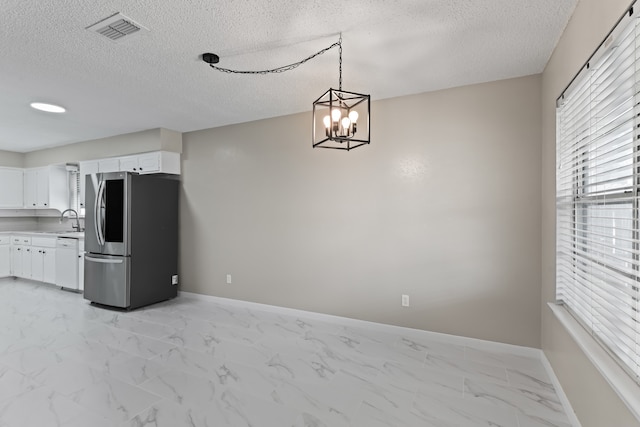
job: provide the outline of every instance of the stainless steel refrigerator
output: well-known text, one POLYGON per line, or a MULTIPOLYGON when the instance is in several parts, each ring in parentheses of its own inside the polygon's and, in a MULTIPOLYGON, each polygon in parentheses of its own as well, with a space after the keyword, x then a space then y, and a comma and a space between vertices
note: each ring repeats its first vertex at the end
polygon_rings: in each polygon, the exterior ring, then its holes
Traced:
POLYGON ((85 247, 84 298, 98 304, 126 309, 132 309, 172 298, 177 295, 178 273, 178 220, 179 182, 174 176, 158 175, 140 175, 127 172, 88 174, 86 180, 85 247))

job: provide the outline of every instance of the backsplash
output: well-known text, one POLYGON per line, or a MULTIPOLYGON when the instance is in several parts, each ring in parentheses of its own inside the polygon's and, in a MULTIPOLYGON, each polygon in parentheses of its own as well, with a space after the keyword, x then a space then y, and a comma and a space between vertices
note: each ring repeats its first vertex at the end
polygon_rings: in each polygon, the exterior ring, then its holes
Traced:
MULTIPOLYGON (((52 231, 69 230, 73 230, 72 226, 76 224, 75 216, 72 214, 72 219, 68 218, 67 213, 61 223, 59 217, 43 217, 37 218, 37 231, 52 231)), ((80 224, 83 229, 84 227, 84 219, 80 217, 80 224)))
MULTIPOLYGON (((65 216, 61 223, 59 217, 0 217, 0 232, 9 231, 50 231, 73 230, 72 225, 75 225, 75 219, 69 219, 65 216)), ((84 219, 82 217, 79 222, 84 229, 84 219)))
POLYGON ((0 231, 30 231, 38 229, 38 219, 34 217, 0 217, 0 231))

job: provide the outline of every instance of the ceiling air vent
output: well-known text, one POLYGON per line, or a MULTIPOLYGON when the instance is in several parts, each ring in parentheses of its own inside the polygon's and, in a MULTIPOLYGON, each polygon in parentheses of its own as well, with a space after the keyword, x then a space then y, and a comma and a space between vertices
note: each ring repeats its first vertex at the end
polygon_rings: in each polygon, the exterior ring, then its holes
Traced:
POLYGON ((113 41, 118 41, 135 34, 139 34, 140 30, 149 31, 147 29, 133 20, 119 13, 117 13, 96 23, 86 28, 86 29, 97 33, 108 38, 113 41))

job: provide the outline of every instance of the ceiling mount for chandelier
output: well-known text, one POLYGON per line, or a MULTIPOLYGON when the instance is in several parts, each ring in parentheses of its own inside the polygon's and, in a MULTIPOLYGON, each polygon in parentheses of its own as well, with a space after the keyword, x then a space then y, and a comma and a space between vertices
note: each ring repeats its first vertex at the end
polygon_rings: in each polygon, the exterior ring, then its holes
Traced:
POLYGON ((219 61, 219 56, 212 53, 202 53, 202 60, 212 68, 222 72, 236 74, 265 74, 280 73, 294 69, 316 57, 335 47, 339 47, 339 89, 330 88, 321 96, 313 102, 312 147, 348 150, 370 143, 370 95, 363 94, 342 90, 342 38, 340 34, 339 41, 298 62, 275 68, 266 70, 248 71, 236 70, 215 66, 219 61))

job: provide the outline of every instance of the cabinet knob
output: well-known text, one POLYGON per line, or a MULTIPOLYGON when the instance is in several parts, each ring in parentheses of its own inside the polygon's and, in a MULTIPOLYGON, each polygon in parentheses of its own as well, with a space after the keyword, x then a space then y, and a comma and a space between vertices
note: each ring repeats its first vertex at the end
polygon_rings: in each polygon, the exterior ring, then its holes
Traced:
POLYGON ((31 205, 36 206, 36 204, 34 203, 31 205))
POLYGON ((138 169, 142 171, 144 169, 142 167, 138 169))
POLYGON ((44 206, 47 206, 47 203, 44 203, 44 206))

